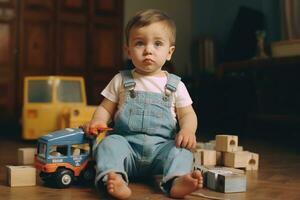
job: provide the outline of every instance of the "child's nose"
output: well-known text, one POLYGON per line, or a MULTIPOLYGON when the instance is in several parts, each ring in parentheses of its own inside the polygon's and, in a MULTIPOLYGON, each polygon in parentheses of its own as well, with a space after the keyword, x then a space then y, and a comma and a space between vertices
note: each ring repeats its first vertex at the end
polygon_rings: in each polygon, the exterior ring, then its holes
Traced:
POLYGON ((145 55, 152 54, 152 46, 150 45, 146 45, 144 51, 144 53, 145 55))

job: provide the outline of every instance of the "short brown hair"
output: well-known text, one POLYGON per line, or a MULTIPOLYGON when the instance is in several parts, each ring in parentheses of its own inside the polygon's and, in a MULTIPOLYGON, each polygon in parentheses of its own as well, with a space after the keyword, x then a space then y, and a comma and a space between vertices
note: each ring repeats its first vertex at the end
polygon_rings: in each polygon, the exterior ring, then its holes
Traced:
POLYGON ((132 28, 141 27, 143 27, 151 24, 155 22, 161 22, 161 21, 165 22, 167 26, 170 31, 170 41, 171 45, 175 45, 176 35, 176 26, 174 21, 165 13, 159 10, 153 9, 149 9, 147 10, 143 10, 135 14, 127 24, 126 28, 125 29, 126 44, 129 45, 129 35, 132 28))

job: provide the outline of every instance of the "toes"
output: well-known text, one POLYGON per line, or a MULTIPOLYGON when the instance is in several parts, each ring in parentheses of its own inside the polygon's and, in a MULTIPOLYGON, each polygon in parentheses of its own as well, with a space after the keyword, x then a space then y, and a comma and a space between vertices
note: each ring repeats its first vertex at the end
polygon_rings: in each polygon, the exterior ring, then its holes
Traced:
POLYGON ((110 187, 112 187, 114 184, 114 180, 108 180, 107 182, 107 186, 110 187))
POLYGON ((202 175, 200 171, 199 170, 195 170, 194 172, 193 170, 192 176, 196 178, 197 177, 198 178, 202 177, 202 175))
POLYGON ((201 179, 197 179, 199 183, 201 183, 202 185, 203 181, 203 178, 199 178, 201 179))
POLYGON ((201 189, 203 186, 203 179, 202 178, 198 180, 198 185, 201 189))
POLYGON ((115 179, 117 175, 113 172, 109 172, 108 175, 108 179, 110 180, 111 179, 115 179))
POLYGON ((193 177, 191 178, 197 179, 199 182, 204 180, 203 179, 201 172, 198 170, 194 171, 193 171, 191 175, 193 177))
POLYGON ((109 193, 113 193, 114 191, 114 187, 112 185, 111 187, 107 186, 107 190, 109 193))
POLYGON ((115 191, 112 189, 108 189, 106 190, 110 193, 113 193, 115 191))

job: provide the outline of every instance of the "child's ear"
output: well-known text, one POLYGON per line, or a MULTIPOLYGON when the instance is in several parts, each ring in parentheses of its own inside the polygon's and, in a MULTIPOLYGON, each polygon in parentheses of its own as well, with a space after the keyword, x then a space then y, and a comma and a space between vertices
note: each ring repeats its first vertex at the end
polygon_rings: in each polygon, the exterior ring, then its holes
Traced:
POLYGON ((124 45, 124 50, 127 54, 128 59, 131 59, 130 51, 128 46, 126 45, 124 45))
POLYGON ((167 58, 168 61, 171 60, 172 55, 175 50, 175 46, 171 46, 169 49, 168 55, 167 58))

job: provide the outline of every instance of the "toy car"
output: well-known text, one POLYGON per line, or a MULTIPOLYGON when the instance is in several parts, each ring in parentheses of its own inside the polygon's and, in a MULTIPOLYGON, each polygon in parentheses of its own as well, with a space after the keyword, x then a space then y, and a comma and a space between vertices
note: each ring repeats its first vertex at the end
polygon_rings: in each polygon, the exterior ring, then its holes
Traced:
POLYGON ((110 128, 97 127, 90 129, 90 133, 95 134, 96 138, 86 136, 84 132, 83 128, 68 128, 51 132, 46 135, 40 137, 37 142, 37 153, 35 157, 35 166, 40 172, 40 176, 45 183, 58 188, 68 188, 73 182, 78 180, 82 183, 92 183, 95 176, 95 162, 92 157, 92 147, 95 142, 100 143, 105 138, 107 131, 113 130, 110 128))
POLYGON ((36 168, 40 171, 40 176, 45 183, 49 184, 58 188, 67 188, 76 180, 87 183, 92 182, 94 178, 95 173, 94 166, 95 162, 93 161, 91 152, 93 140, 85 136, 84 131, 80 128, 66 128, 66 129, 55 131, 43 136, 38 139, 37 146, 37 154, 35 160, 35 164, 36 168))

